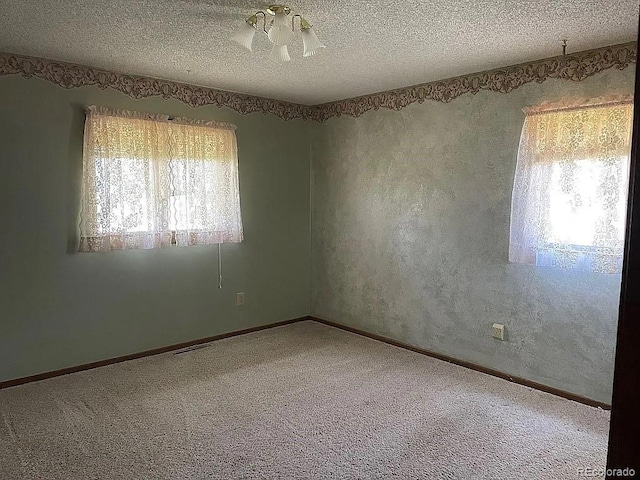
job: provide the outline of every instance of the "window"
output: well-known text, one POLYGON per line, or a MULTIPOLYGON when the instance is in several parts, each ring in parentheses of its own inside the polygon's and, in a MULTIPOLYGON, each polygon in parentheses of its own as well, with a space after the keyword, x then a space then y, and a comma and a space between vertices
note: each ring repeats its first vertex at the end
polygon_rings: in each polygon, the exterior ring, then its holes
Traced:
POLYGON ((124 111, 116 111, 98 107, 88 107, 85 124, 80 222, 80 251, 87 252, 233 242, 241 242, 243 238, 239 196, 238 165, 235 129, 232 125, 197 121, 124 111))
POLYGON ((527 110, 519 148, 512 200, 509 258, 512 262, 603 273, 617 273, 621 272, 624 243, 633 107, 631 98, 594 102, 588 105, 556 107, 547 105, 527 110))

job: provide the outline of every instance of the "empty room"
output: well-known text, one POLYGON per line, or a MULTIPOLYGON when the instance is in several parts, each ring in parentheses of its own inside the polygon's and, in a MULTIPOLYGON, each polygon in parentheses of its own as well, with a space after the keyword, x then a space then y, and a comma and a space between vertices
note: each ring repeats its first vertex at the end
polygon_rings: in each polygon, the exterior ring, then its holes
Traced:
POLYGON ((618 453, 632 451, 629 396, 639 391, 622 376, 637 371, 626 361, 636 326, 630 291, 634 273, 632 210, 635 156, 634 103, 639 6, 635 0, 338 2, 306 0, 280 6, 245 0, 53 0, 48 2, 0 1, 0 479, 549 479, 634 478, 637 466, 618 453))

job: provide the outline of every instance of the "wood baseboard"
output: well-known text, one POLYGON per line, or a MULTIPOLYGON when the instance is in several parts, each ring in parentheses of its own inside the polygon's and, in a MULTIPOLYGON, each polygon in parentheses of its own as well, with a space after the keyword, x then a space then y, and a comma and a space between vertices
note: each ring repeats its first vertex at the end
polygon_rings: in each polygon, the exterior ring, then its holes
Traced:
POLYGON ((237 336, 307 320, 311 320, 401 348, 405 349, 503 379, 587 405, 607 410, 611 410, 611 405, 594 400, 519 377, 514 376, 476 364, 438 353, 345 325, 311 316, 306 316, 293 319, 198 339, 122 356, 89 363, 34 375, 0 382, 0 389, 11 387, 37 381, 86 370, 168 352, 227 338, 237 336))
POLYGON ((226 333, 157 348, 136 353, 103 360, 34 375, 0 382, 0 389, 11 387, 50 378, 109 365, 140 358, 164 353, 214 341, 276 327, 295 323, 306 320, 311 320, 311 317, 306 316, 298 318, 226 333))
POLYGON ((515 383, 548 393, 574 401, 587 405, 600 408, 606 410, 611 410, 611 405, 594 400, 549 386, 522 378, 514 376, 470 362, 434 352, 425 349, 361 330, 345 325, 311 316, 311 320, 333 327, 337 328, 385 343, 415 352, 490 375, 515 383))

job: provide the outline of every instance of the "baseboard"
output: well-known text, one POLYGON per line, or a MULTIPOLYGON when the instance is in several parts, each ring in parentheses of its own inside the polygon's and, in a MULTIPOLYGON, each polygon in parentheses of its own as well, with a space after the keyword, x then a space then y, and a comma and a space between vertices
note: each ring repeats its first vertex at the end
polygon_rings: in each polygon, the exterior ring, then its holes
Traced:
POLYGON ((611 410, 611 405, 597 401, 552 387, 492 369, 476 364, 438 353, 345 325, 311 316, 306 316, 293 319, 198 339, 131 354, 38 374, 0 382, 0 389, 11 387, 90 369, 168 352, 227 338, 237 336, 307 320, 311 320, 392 345, 490 375, 590 406, 597 407, 607 410, 611 410))
POLYGON ((0 389, 11 387, 50 378, 109 365, 140 358, 164 353, 214 341, 267 329, 291 324, 306 320, 311 320, 311 317, 306 316, 293 319, 231 332, 189 341, 117 357, 65 368, 57 370, 0 382, 0 389))
POLYGON ((549 386, 511 375, 470 362, 434 352, 408 344, 341 324, 311 316, 311 320, 333 327, 337 328, 408 350, 464 367, 483 373, 538 390, 587 405, 601 408, 605 410, 611 410, 611 405, 594 400, 549 386))

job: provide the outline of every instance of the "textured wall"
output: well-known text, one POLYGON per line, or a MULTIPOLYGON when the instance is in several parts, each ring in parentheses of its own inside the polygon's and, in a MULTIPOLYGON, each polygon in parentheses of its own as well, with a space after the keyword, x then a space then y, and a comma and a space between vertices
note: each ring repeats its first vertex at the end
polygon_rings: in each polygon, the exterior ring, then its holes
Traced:
POLYGON ((309 187, 309 124, 301 121, 284 122, 271 115, 256 114, 243 116, 229 110, 212 107, 191 108, 177 101, 157 98, 134 100, 118 92, 90 87, 66 90, 41 80, 13 76, 0 78, 0 317, 0 381, 20 377, 309 314, 310 268, 309 187), (237 125, 241 203, 246 241, 235 245, 223 245, 224 289, 217 290, 217 246, 197 246, 145 251, 131 251, 90 254, 71 253, 79 198, 82 159, 83 105, 94 104, 203 119, 229 121, 237 125), (246 306, 235 308, 235 292, 246 292, 246 306))
POLYGON ((461 97, 448 104, 429 102, 412 105, 400 111, 378 110, 358 118, 340 117, 312 127, 312 314, 602 401, 610 401, 620 276, 580 273, 508 263, 510 201, 519 138, 524 118, 521 107, 568 97, 577 98, 633 91, 634 68, 610 70, 580 83, 557 80, 523 86, 509 94, 486 92, 461 97), (501 343, 489 335, 492 322, 507 324, 507 341, 501 343))

